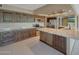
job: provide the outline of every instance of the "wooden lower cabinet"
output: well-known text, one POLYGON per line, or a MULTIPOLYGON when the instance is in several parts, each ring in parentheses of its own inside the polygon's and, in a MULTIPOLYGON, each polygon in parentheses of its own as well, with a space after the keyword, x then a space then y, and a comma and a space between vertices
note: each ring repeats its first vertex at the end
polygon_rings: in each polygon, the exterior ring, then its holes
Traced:
POLYGON ((40 31, 37 30, 36 33, 37 36, 40 36, 40 31))
POLYGON ((24 30, 23 33, 23 39, 29 38, 30 37, 29 34, 29 30, 24 30))
POLYGON ((66 38, 61 36, 55 35, 53 35, 53 43, 52 47, 56 49, 65 54, 66 54, 66 38))
POLYGON ((59 51, 63 53, 64 54, 66 54, 66 38, 61 36, 56 35, 44 32, 40 32, 40 41, 44 42, 45 43, 59 51))
POLYGON ((25 30, 26 29, 22 30, 16 31, 16 41, 20 41, 28 38, 36 36, 36 30, 34 29, 27 29, 25 30))
POLYGON ((31 29, 30 31, 29 29, 29 36, 32 37, 36 36, 36 30, 35 29, 31 29))
POLYGON ((44 32, 40 32, 40 40, 44 42, 46 42, 46 33, 44 32))
POLYGON ((23 30, 18 30, 10 31, 0 32, 0 46, 4 46, 9 44, 14 43, 18 41, 24 40, 28 38, 36 36, 36 30, 34 29, 21 29, 23 30))
POLYGON ((48 33, 44 32, 40 32, 40 40, 50 45, 52 45, 52 35, 48 33))
POLYGON ((15 37, 15 31, 9 31, 5 32, 1 32, 0 45, 0 46, 4 46, 9 44, 14 43, 16 38, 15 37))
POLYGON ((23 35, 22 31, 16 31, 16 41, 20 41, 23 40, 23 35))
POLYGON ((47 33, 46 40, 47 44, 51 45, 52 47, 52 35, 47 33))

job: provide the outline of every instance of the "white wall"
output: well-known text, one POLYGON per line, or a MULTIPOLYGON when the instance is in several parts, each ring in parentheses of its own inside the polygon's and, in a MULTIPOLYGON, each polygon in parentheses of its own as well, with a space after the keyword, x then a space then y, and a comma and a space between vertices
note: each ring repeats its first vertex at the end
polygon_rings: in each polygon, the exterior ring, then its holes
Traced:
POLYGON ((72 6, 76 14, 79 15, 79 4, 73 4, 72 6))

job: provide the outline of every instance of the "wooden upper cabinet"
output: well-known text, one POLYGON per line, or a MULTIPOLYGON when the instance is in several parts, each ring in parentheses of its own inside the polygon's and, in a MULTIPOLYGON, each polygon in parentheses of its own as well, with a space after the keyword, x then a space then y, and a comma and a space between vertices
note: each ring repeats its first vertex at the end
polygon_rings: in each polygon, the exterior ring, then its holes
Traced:
POLYGON ((4 12, 0 11, 0 22, 3 22, 3 13, 4 12))
POLYGON ((4 22, 11 22, 11 14, 6 12, 2 13, 4 14, 3 21, 4 22))
POLYGON ((0 13, 0 22, 25 22, 23 23, 28 22, 34 22, 34 16, 30 14, 21 13, 17 12, 7 11, 8 10, 5 11, 1 10, 0 13))

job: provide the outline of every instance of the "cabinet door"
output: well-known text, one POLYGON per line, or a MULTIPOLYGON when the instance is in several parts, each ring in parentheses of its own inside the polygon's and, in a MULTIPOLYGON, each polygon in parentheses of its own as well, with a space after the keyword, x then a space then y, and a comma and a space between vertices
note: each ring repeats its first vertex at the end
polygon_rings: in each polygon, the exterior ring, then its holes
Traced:
POLYGON ((0 11, 0 22, 3 22, 3 13, 4 12, 0 11))
POLYGON ((47 37, 46 39, 46 33, 44 32, 40 32, 40 40, 44 42, 46 42, 47 37))
POLYGON ((52 35, 48 33, 46 33, 46 42, 50 45, 52 45, 52 39, 53 41, 52 36, 52 35))
POLYGON ((24 39, 29 38, 29 30, 27 29, 25 30, 24 31, 24 39))
POLYGON ((15 32, 13 31, 9 32, 3 32, 2 35, 2 41, 5 42, 12 40, 16 39, 15 38, 15 32))
POLYGON ((1 42, 2 36, 0 31, 0 33, 0 44, 1 46, 1 42))
POLYGON ((12 17, 13 15, 12 19, 13 18, 12 22, 16 22, 17 18, 16 20, 16 13, 13 13, 12 17))
POLYGON ((20 41, 24 39, 24 31, 20 30, 18 31, 16 31, 16 41, 20 41))
POLYGON ((40 36, 40 31, 36 31, 36 36, 40 36))
POLYGON ((43 32, 41 32, 40 35, 40 40, 41 40, 48 44, 52 46, 52 42, 53 38, 52 40, 52 34, 47 33, 43 32))
POLYGON ((28 32, 30 32, 30 37, 32 37, 36 36, 36 30, 34 29, 32 29, 28 32))
POLYGON ((53 35, 53 45, 52 46, 56 49, 60 51, 65 54, 66 54, 66 38, 61 36, 55 35, 53 35))
POLYGON ((3 22, 12 22, 12 13, 6 12, 4 12, 4 17, 3 22))
POLYGON ((27 16, 28 22, 34 22, 34 17, 30 15, 27 16))
POLYGON ((1 41, 1 45, 6 45, 14 43, 16 38, 15 37, 15 32, 13 31, 9 32, 2 32, 1 36, 2 35, 1 41))
POLYGON ((20 40, 20 32, 16 30, 16 42, 20 40))
POLYGON ((23 23, 24 22, 28 22, 27 17, 27 15, 23 15, 22 18, 23 23))
POLYGON ((20 17, 19 13, 17 13, 13 16, 15 16, 15 18, 14 22, 20 22, 20 17))

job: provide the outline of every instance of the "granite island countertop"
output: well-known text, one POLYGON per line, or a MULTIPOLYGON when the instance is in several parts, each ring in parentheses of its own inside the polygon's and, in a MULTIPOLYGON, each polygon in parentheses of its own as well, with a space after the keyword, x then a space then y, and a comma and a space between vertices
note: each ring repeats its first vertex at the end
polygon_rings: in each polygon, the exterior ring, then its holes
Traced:
POLYGON ((36 29, 43 32, 46 32, 50 34, 54 34, 58 35, 69 38, 75 39, 79 39, 79 31, 73 30, 63 29, 59 29, 47 28, 38 28, 40 29, 36 29))

